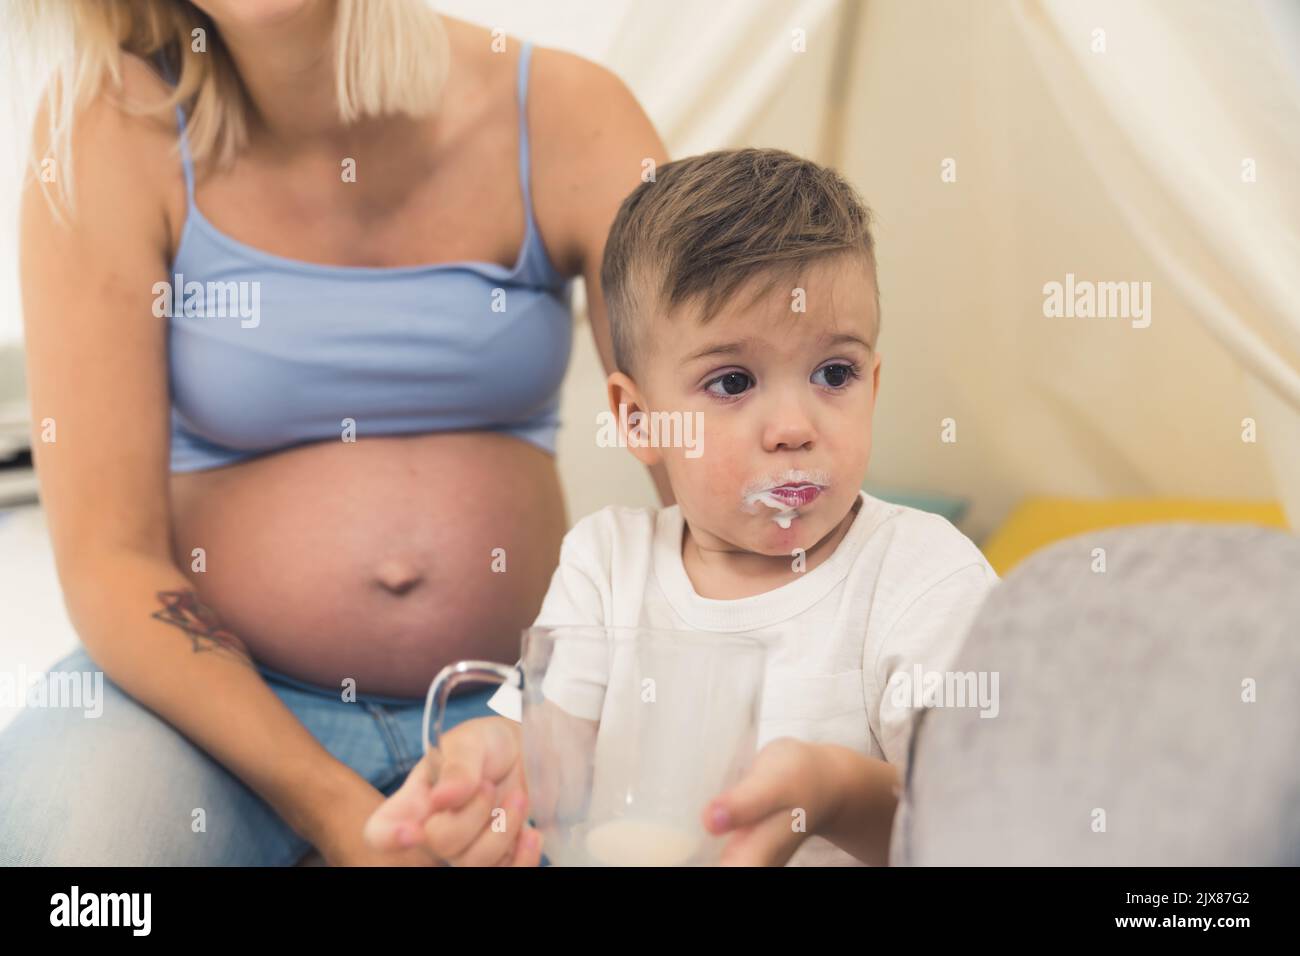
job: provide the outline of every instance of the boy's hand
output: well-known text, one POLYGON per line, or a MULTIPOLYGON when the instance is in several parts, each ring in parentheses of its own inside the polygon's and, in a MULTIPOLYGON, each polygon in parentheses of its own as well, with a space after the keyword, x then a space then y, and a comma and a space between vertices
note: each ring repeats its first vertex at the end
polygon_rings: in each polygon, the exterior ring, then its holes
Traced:
POLYGON ((518 726, 506 718, 495 717, 466 721, 442 736, 440 751, 430 752, 412 771, 403 785, 372 814, 364 826, 365 843, 378 850, 392 850, 423 844, 437 860, 453 866, 536 866, 540 858, 540 834, 527 824, 528 804, 518 726))
POLYGON ((831 766, 824 760, 820 746, 786 737, 773 740, 760 750, 748 773, 733 787, 713 799, 704 810, 704 825, 707 831, 716 835, 733 831, 734 835, 725 845, 721 862, 722 866, 781 866, 787 862, 806 838, 815 831, 829 811, 837 786, 831 766))

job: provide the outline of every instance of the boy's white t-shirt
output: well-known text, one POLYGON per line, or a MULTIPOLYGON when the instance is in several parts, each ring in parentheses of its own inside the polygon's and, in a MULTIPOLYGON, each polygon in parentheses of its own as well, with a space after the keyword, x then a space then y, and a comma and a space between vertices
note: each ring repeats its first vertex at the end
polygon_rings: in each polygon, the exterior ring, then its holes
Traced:
MULTIPOLYGON (((942 516, 883 501, 862 491, 859 512, 833 554, 801 577, 766 593, 734 600, 707 599, 695 593, 681 559, 684 524, 679 506, 657 509, 610 506, 580 520, 563 539, 560 560, 534 626, 594 625, 722 632, 774 631, 779 637, 768 650, 757 747, 784 735, 810 742, 838 744, 896 765, 904 774, 912 722, 918 711, 913 693, 886 692, 891 676, 902 671, 910 688, 917 673, 948 672, 979 606, 999 579, 976 546, 942 516)), ((805 840, 788 865, 861 865, 855 857, 815 835, 805 840)), ((488 702, 493 711, 517 721, 522 718, 519 689, 504 684, 488 702)))

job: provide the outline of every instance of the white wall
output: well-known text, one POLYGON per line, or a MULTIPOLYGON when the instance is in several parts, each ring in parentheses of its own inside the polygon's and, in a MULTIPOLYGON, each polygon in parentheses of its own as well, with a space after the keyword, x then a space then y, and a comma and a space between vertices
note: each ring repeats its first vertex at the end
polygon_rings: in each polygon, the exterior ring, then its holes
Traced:
MULTIPOLYGON (((21 335, 21 322, 19 310, 17 259, 17 219, 19 191, 33 108, 40 94, 33 79, 44 73, 44 65, 33 61, 28 50, 21 46, 15 33, 4 21, 5 13, 0 10, 0 348, 17 341, 21 335)), ((0 402, 5 394, 4 383, 0 381, 0 402)))

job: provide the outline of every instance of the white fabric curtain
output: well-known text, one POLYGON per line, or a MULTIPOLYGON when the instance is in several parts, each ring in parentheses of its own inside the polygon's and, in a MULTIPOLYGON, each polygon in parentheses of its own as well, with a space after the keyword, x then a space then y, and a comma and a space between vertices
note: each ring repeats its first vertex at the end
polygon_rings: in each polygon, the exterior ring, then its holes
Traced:
POLYGON ((1300 5, 1291 0, 1264 0, 1256 4, 1226 3, 1221 0, 1104 0, 1087 4, 1021 1, 1016 7, 1016 20, 1054 99, 1138 240, 1214 338, 1248 372, 1247 391, 1256 409, 1257 439, 1268 453, 1290 524, 1300 528, 1300 180, 1300 5))
POLYGON ((871 472, 877 480, 966 494, 974 500, 969 529, 976 537, 997 525, 1017 502, 1029 495, 1282 500, 1294 527, 1300 523, 1300 338, 1296 312, 1300 184, 1295 180, 1300 119, 1294 40, 1279 39, 1288 15, 1255 0, 1124 0, 1078 3, 1063 0, 870 0, 860 5, 838 161, 877 211, 883 311, 881 391, 871 472), (1139 329, 1123 318, 1046 318, 1044 285, 1071 277, 1092 282, 1150 282, 1150 326, 1139 329), (940 441, 940 422, 955 421, 957 442, 940 441), (1253 159, 1257 181, 1242 182, 1243 159, 1253 159), (1256 442, 1243 441, 1244 419, 1254 420, 1256 442))
MULTIPOLYGON (((882 391, 876 417, 871 478, 880 483, 966 495, 974 502, 968 530, 979 538, 1027 494, 1281 499, 1294 526, 1300 526, 1300 204, 1300 5, 1291 0, 903 0, 550 0, 431 0, 440 11, 592 58, 618 72, 639 98, 674 156, 736 145, 775 145, 839 166, 876 211, 884 314, 882 391), (1045 319, 1042 287, 1069 275, 1093 281, 1151 281, 1153 308, 1149 329, 1110 320, 1045 319), (1256 442, 1242 442, 1242 420, 1256 421, 1256 442), (957 442, 940 440, 947 419, 957 422, 957 442), (1252 160, 1255 182, 1242 181, 1244 160, 1252 160), (1096 30, 1104 30, 1105 50, 1094 50, 1096 30), (955 182, 942 176, 951 159, 955 182)), ((560 460, 572 518, 614 501, 653 504, 653 487, 633 457, 594 447, 595 415, 603 408, 602 372, 586 331, 581 329, 565 394, 560 460)), ((0 338, 16 333, 11 206, 0 205, 0 338)))
MULTIPOLYGON (((619 73, 638 96, 674 156, 732 145, 774 145, 838 165, 876 211, 884 314, 882 388, 876 419, 871 478, 886 484, 966 495, 974 503, 967 530, 979 538, 1028 495, 1282 499, 1293 525, 1300 525, 1300 333, 1296 309, 1300 186, 1291 173, 1300 157, 1300 64, 1295 53, 1299 4, 1275 0, 733 0, 717 3, 556 0, 543 6, 503 0, 437 0, 438 9, 593 58, 619 73), (1069 275, 1093 281, 1150 281, 1152 323, 1143 330, 1122 321, 1044 318, 1043 285, 1069 275), (957 442, 940 441, 942 422, 956 421, 957 442), (1256 442, 1243 442, 1243 419, 1254 419, 1256 442), (1254 160, 1255 182, 1242 182, 1244 159, 1254 160), (947 160, 955 166, 955 183, 941 176, 947 160), (1105 52, 1093 51, 1098 30, 1104 30, 1105 52)), ((652 504, 654 492, 637 464, 593 449, 590 430, 603 393, 596 355, 581 335, 566 393, 560 458, 574 516, 613 499, 652 504)))

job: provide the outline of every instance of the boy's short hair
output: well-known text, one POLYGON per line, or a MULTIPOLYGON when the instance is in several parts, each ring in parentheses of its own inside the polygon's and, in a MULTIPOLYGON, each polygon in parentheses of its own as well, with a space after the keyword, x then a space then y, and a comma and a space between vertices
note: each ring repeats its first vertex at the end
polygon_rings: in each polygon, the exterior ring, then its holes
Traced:
POLYGON ((840 255, 857 256, 875 277, 874 245, 870 230, 871 213, 851 186, 834 170, 778 149, 749 148, 714 151, 658 166, 654 181, 642 181, 621 204, 607 239, 601 273, 617 367, 630 376, 646 345, 645 327, 652 316, 698 298, 705 322, 743 285, 761 274, 768 280, 756 290, 760 297, 813 261, 840 255))

